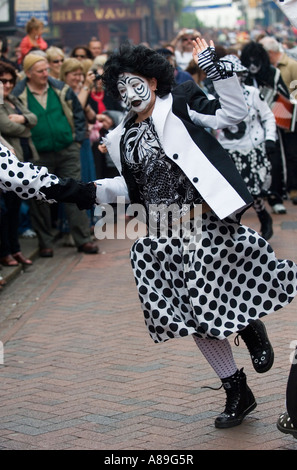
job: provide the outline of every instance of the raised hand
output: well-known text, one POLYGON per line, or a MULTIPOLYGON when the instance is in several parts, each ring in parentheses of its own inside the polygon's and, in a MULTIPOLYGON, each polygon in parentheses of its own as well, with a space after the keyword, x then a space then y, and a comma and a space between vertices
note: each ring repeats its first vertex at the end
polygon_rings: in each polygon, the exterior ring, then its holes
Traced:
POLYGON ((211 39, 209 46, 205 39, 197 37, 196 40, 193 41, 193 58, 196 64, 198 65, 199 61, 198 55, 209 48, 210 47, 214 49, 214 43, 211 39))

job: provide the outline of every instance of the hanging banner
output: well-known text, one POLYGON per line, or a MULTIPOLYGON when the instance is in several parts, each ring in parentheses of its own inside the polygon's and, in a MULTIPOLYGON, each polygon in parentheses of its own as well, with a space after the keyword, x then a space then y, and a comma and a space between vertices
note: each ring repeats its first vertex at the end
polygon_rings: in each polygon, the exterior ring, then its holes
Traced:
POLYGON ((16 26, 20 27, 24 27, 29 20, 33 17, 37 18, 43 22, 45 26, 48 25, 49 19, 49 11, 48 0, 15 0, 15 18, 16 26))

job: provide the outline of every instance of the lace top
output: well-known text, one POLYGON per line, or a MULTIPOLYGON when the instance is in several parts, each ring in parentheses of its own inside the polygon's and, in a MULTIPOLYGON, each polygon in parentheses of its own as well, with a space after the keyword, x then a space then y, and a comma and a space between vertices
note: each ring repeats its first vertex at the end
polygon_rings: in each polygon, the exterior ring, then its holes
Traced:
POLYGON ((122 163, 126 168, 126 173, 132 175, 137 187, 138 196, 140 201, 145 207, 147 216, 152 217, 155 221, 160 220, 160 208, 172 206, 174 210, 170 216, 173 220, 177 220, 187 213, 194 205, 202 203, 202 198, 190 181, 178 165, 171 161, 166 155, 161 145, 151 117, 146 120, 136 124, 132 118, 126 125, 126 131, 122 139, 121 146, 122 163), (155 210, 158 205, 159 211, 155 210))

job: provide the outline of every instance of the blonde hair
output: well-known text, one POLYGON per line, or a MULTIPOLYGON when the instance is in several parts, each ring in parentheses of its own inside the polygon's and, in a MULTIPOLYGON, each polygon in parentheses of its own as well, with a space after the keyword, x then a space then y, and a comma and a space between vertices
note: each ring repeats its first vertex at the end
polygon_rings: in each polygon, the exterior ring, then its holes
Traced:
POLYGON ((48 61, 50 62, 54 60, 59 56, 61 56, 63 59, 65 56, 63 50, 55 46, 50 46, 46 51, 46 56, 48 61))
POLYGON ((73 72, 77 70, 81 70, 83 74, 84 72, 82 62, 75 58, 67 58, 63 63, 60 70, 60 80, 64 81, 65 83, 66 76, 68 73, 73 72))
POLYGON ((93 65, 93 60, 91 59, 83 59, 85 60, 81 61, 83 63, 81 63, 84 75, 86 75, 88 71, 92 69, 93 65))
POLYGON ((29 34, 34 30, 39 29, 39 28, 44 26, 44 23, 40 20, 35 17, 33 17, 27 22, 26 26, 26 30, 27 34, 29 34))
POLYGON ((95 58, 93 62, 94 67, 100 66, 104 66, 104 65, 108 58, 107 54, 101 54, 95 58))

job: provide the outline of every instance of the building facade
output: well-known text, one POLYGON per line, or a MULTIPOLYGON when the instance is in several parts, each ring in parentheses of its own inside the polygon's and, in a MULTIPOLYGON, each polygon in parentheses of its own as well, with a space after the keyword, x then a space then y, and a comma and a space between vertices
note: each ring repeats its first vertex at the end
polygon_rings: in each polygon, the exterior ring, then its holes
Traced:
POLYGON ((73 47, 87 43, 94 36, 101 41, 104 48, 112 50, 122 42, 127 40, 136 44, 144 42, 153 46, 159 42, 168 40, 173 37, 174 11, 172 4, 169 0, 138 0, 132 1, 113 0, 51 0, 51 27, 53 35, 59 39, 66 46, 73 47))

